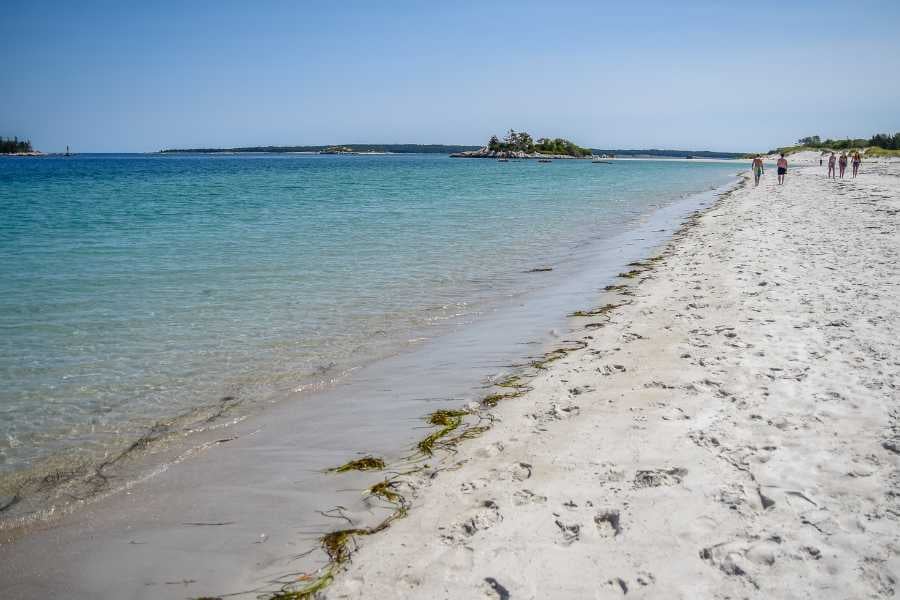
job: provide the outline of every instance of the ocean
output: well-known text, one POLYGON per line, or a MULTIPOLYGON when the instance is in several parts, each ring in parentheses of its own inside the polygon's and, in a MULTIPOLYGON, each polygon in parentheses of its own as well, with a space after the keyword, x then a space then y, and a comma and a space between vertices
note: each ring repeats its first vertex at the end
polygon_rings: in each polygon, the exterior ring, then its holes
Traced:
POLYGON ((724 162, 641 160, 596 164, 586 161, 535 162, 452 159, 443 155, 80 155, 72 157, 0 158, 0 497, 13 495, 22 478, 42 465, 97 461, 132 443, 161 421, 186 416, 202 420, 226 401, 235 414, 250 414, 283 400, 314 402, 315 394, 357 369, 478 323, 482 316, 578 275, 572 265, 598 260, 597 242, 613 238, 674 201, 732 182, 738 166, 724 162))

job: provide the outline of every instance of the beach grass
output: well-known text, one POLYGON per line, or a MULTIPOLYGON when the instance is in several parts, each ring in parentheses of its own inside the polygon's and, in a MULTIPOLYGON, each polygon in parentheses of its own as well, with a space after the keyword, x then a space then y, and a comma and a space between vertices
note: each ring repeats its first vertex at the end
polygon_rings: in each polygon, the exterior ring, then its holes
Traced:
POLYGON ((866 157, 879 157, 877 158, 886 157, 900 157, 900 149, 886 149, 878 147, 870 147, 865 150, 864 155, 866 157))

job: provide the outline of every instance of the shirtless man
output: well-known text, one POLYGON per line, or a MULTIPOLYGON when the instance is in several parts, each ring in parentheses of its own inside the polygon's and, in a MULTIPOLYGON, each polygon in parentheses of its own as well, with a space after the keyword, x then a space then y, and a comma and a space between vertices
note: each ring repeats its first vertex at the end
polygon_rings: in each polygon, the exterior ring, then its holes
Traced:
POLYGON ((784 179, 787 172, 788 163, 783 153, 781 153, 779 158, 777 162, 777 166, 778 184, 781 185, 784 183, 784 179))
POLYGON ((763 163, 762 158, 757 154, 753 159, 751 167, 753 173, 754 179, 754 185, 755 187, 759 185, 760 178, 764 171, 763 163))

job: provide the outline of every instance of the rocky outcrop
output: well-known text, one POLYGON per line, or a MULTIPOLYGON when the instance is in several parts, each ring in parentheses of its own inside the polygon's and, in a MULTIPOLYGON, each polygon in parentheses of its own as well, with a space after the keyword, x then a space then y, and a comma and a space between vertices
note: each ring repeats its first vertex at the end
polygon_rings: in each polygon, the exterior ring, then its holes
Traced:
POLYGON ((592 156, 577 157, 569 155, 556 154, 528 153, 521 151, 494 151, 490 150, 485 146, 478 150, 461 152, 450 154, 451 157, 458 158, 486 158, 501 159, 499 158, 514 159, 590 159, 592 156))

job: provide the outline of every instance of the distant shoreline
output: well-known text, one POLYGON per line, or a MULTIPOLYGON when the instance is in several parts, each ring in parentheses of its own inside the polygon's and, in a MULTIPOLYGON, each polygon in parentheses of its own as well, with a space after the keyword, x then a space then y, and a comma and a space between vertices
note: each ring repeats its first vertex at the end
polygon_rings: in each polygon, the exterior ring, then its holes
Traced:
MULTIPOLYGON (((166 149, 154 152, 140 152, 135 154, 295 154, 314 155, 323 154, 358 155, 441 154, 465 156, 473 156, 465 153, 476 153, 483 147, 475 146, 428 145, 389 145, 369 146, 359 145, 348 151, 328 151, 329 146, 301 147, 281 147, 166 149)), ((617 149, 613 150, 591 149, 594 156, 606 156, 620 158, 652 158, 739 159, 745 157, 745 153, 729 152, 697 151, 647 149, 627 150, 617 149)), ((37 157, 60 156, 65 154, 58 152, 49 153, 38 151, 20 153, 0 153, 0 156, 21 157, 37 157)), ((521 158, 576 158, 562 155, 540 155, 536 153, 521 158)), ((101 154, 129 154, 131 153, 106 152, 101 154)))
MULTIPOLYGON (((158 154, 243 154, 247 153, 262 154, 332 154, 326 149, 338 146, 352 148, 352 152, 345 152, 341 154, 415 154, 419 153, 430 154, 456 154, 466 152, 477 152, 482 146, 428 144, 424 145, 408 144, 347 144, 343 145, 297 146, 264 146, 258 147, 162 149, 158 154)), ((686 158, 690 157, 700 159, 710 158, 729 159, 744 158, 746 152, 720 152, 704 150, 638 149, 609 149, 591 148, 593 154, 633 158, 686 158)))
POLYGON ((429 144, 332 144, 330 145, 293 146, 266 146, 223 148, 213 148, 165 149, 158 151, 162 154, 188 153, 195 154, 242 153, 291 153, 330 154, 365 154, 382 153, 386 154, 419 153, 429 153, 446 154, 471 150, 477 150, 480 146, 429 144))

